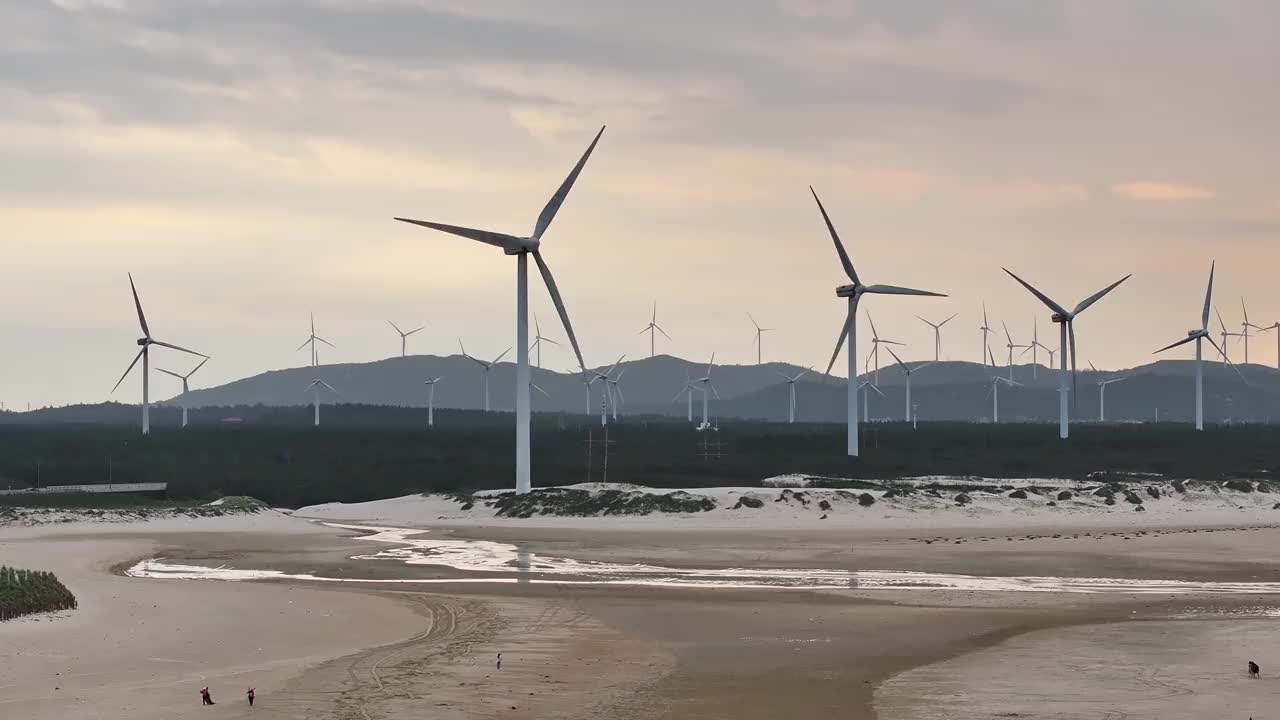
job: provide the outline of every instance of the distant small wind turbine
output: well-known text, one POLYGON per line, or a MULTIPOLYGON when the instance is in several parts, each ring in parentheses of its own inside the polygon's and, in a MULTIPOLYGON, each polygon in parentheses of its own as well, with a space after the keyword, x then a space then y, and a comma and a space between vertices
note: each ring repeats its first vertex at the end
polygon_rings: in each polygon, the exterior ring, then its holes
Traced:
POLYGON ((1038 379, 1038 349, 1042 346, 1038 338, 1038 316, 1033 316, 1033 339, 1028 349, 1031 353, 1032 357, 1032 362, 1033 380, 1038 379))
POLYGON ((713 352, 707 367, 706 373, 703 377, 695 379, 694 382, 701 384, 701 390, 703 398, 702 409, 702 423, 699 428, 703 430, 710 428, 708 413, 708 398, 710 394, 714 394, 718 401, 720 397, 712 382, 711 374, 714 364, 715 353, 713 352))
POLYGON ((424 329, 424 325, 406 332, 401 330, 394 322, 388 320, 389 323, 401 337, 402 345, 402 357, 406 357, 407 343, 407 337, 416 333, 424 329))
POLYGON ((1277 347, 1277 369, 1280 369, 1280 321, 1274 321, 1271 325, 1260 327, 1259 330, 1264 332, 1267 331, 1271 331, 1276 333, 1277 347))
POLYGON ((652 314, 650 323, 643 329, 637 333, 641 335, 647 332, 650 334, 651 348, 650 358, 655 357, 655 333, 661 333, 670 341, 670 336, 656 322, 656 299, 653 304, 652 314))
POLYGON ((129 278, 134 303, 143 336, 136 341, 140 349, 137 354, 120 379, 112 389, 112 394, 116 390, 138 362, 142 360, 143 398, 142 403, 142 432, 144 436, 150 434, 149 411, 149 351, 152 346, 164 347, 208 359, 206 355, 158 340, 152 338, 135 286, 130 273, 129 278))
POLYGON ((1241 301, 1243 317, 1242 326, 1240 335, 1243 339, 1244 345, 1244 365, 1249 364, 1249 346, 1248 342, 1250 329, 1255 329, 1260 331, 1264 329, 1250 322, 1248 316, 1244 298, 1241 296, 1241 301))
POLYGON ((1008 353, 1008 365, 1009 379, 1013 381, 1013 363, 1014 349, 1025 348, 1031 347, 1028 345, 1015 344, 1012 339, 1006 323, 1002 322, 1002 326, 1006 335, 1007 343, 1006 345, 1008 353))
POLYGON ((891 348, 886 348, 902 369, 905 376, 905 396, 904 421, 911 421, 911 380, 912 374, 933 363, 928 362, 920 364, 913 368, 901 360, 891 348))
POLYGON ((998 404, 998 389, 1000 384, 1003 383, 1010 387, 1021 386, 1021 384, 1015 381, 1000 375, 996 371, 997 366, 989 346, 986 349, 990 359, 993 373, 991 379, 992 385, 987 395, 993 399, 993 407, 992 420, 993 424, 999 423, 998 404))
POLYGON ((510 347, 505 350, 491 362, 487 362, 471 356, 466 352, 461 340, 459 339, 460 348, 463 356, 478 364, 483 370, 484 394, 484 412, 490 412, 489 374, 493 367, 502 360, 511 349, 510 347))
POLYGON ((928 325, 934 330, 935 338, 935 362, 940 361, 941 339, 941 328, 957 316, 957 313, 938 323, 934 323, 918 315, 915 316, 923 322, 928 325))
MULTIPOLYGON (((606 409, 613 399, 610 382, 612 378, 612 374, 619 364, 627 357, 624 355, 618 358, 606 371, 602 373, 597 370, 588 371, 594 376, 586 381, 587 389, 587 398, 588 416, 590 413, 590 386, 600 382, 603 392, 602 396, 606 409)), ((606 414, 602 419, 608 419, 606 414)))
POLYGON ((1061 371, 1059 381, 1060 402, 1059 407, 1059 420, 1060 438, 1066 439, 1069 433, 1068 406, 1070 389, 1068 385, 1068 346, 1070 347, 1071 381, 1073 385, 1076 371, 1074 321, 1077 316, 1128 279, 1131 275, 1127 275, 1098 292, 1086 298, 1069 311, 1005 268, 1006 273, 1029 291, 1053 312, 1051 318, 1052 322, 1060 324, 1060 351, 1061 371))
POLYGON ((692 423, 692 400, 693 392, 698 389, 690 377, 687 374, 686 382, 683 388, 673 397, 672 402, 676 402, 683 394, 686 398, 687 402, 687 421, 692 423))
POLYGON ((428 386, 428 427, 434 427, 434 394, 436 385, 443 377, 436 377, 432 379, 424 381, 424 384, 428 386))
POLYGON ((760 326, 754 319, 755 318, 749 313, 747 314, 755 329, 753 344, 757 347, 757 365, 762 364, 762 341, 763 333, 774 330, 771 328, 765 328, 760 326))
POLYGON ((978 328, 982 333, 982 344, 983 350, 981 353, 984 370, 984 374, 986 371, 989 346, 988 335, 994 331, 989 327, 989 323, 987 314, 987 310, 984 301, 983 306, 983 324, 978 328))
POLYGON ((185 375, 180 374, 160 368, 156 368, 161 372, 181 380, 182 384, 182 418, 181 427, 185 429, 188 425, 188 409, 186 396, 189 392, 189 387, 188 382, 190 377, 194 375, 210 358, 204 357, 197 366, 185 375))
POLYGON ((540 328, 536 313, 534 314, 535 326, 535 338, 529 349, 530 352, 537 351, 536 360, 536 367, 541 370, 541 347, 544 342, 559 346, 559 342, 541 335, 540 328))
POLYGON ((1224 364, 1228 362, 1229 337, 1240 337, 1240 333, 1234 333, 1229 331, 1216 305, 1214 311, 1220 325, 1222 342, 1221 348, 1218 349, 1223 359, 1224 364))
POLYGON ((334 388, 322 379, 315 379, 307 386, 307 390, 313 392, 313 399, 314 415, 313 424, 316 428, 320 426, 320 387, 326 388, 337 396, 339 393, 334 388))
POLYGON ((863 423, 869 423, 869 403, 870 391, 874 391, 883 398, 886 398, 883 392, 870 380, 865 380, 858 386, 858 390, 864 391, 863 404, 863 423))
POLYGON ((875 382, 878 384, 878 371, 880 368, 880 364, 878 356, 878 350, 880 345, 893 346, 903 346, 903 343, 880 338, 872 317, 868 311, 867 316, 870 327, 872 331, 872 349, 871 356, 874 362, 874 366, 873 370, 875 382))
POLYGON ((803 376, 812 370, 812 368, 806 368, 794 376, 789 376, 779 371, 774 370, 787 383, 789 394, 788 408, 789 414, 788 423, 795 423, 796 398, 795 383, 803 376))
POLYGON ((847 306, 846 320, 837 343, 827 375, 847 336, 850 345, 847 357, 848 378, 847 389, 847 454, 855 457, 859 455, 858 420, 857 405, 858 401, 857 384, 856 319, 858 303, 864 294, 883 294, 929 296, 939 297, 945 295, 927 291, 888 285, 863 285, 826 211, 811 185, 811 192, 817 203, 838 255, 844 272, 852 283, 836 287, 836 296, 846 298, 847 306))
POLYGON ((310 331, 308 339, 298 347, 298 352, 310 345, 311 363, 312 367, 318 367, 318 355, 315 343, 318 341, 334 348, 333 344, 323 338, 319 337, 315 334, 315 330, 314 313, 311 314, 310 331))
MULTIPOLYGON (((1128 375, 1109 379, 1098 379, 1097 384, 1099 388, 1099 422, 1105 422, 1105 391, 1108 385, 1123 381, 1129 379, 1128 375)), ((1096 373, 1098 371, 1090 361, 1090 366, 1096 373)))
POLYGON ((618 417, 618 405, 625 401, 620 382, 627 368, 624 368, 619 371, 617 376, 605 380, 608 389, 611 406, 612 417, 615 422, 618 417))

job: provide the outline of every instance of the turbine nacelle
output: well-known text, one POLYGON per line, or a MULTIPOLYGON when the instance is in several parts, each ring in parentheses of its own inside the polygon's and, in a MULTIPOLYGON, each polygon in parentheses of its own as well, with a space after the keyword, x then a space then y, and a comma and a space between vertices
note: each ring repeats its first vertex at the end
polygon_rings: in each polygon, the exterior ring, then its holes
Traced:
POLYGON ((513 256, 536 251, 540 245, 540 239, 532 237, 525 238, 513 238, 514 242, 510 243, 509 246, 503 248, 506 255, 513 256))
POLYGON ((837 287, 836 292, 836 297, 857 297, 865 291, 865 286, 858 284, 848 284, 837 287))
POLYGON ((145 347, 153 342, 148 338, 145 337, 137 339, 136 345, 145 347))

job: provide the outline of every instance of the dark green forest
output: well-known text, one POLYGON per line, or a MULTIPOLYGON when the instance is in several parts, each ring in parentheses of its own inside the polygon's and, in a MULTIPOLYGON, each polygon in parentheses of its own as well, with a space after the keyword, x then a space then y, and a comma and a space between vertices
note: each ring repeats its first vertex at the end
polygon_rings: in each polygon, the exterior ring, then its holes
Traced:
MULTIPOLYGON (((509 414, 438 412, 435 430, 400 422, 377 424, 366 406, 341 407, 330 412, 331 425, 315 428, 292 425, 200 425, 183 430, 161 429, 144 439, 134 427, 82 425, 0 427, 0 487, 97 483, 168 482, 170 501, 203 500, 225 495, 249 495, 276 506, 290 507, 332 501, 363 501, 419 492, 450 492, 509 487, 512 483, 514 435, 509 414)), ((714 432, 699 433, 670 418, 629 418, 608 428, 608 480, 666 487, 753 485, 770 476, 788 473, 843 477, 882 478, 926 475, 1079 478, 1095 473, 1156 473, 1175 478, 1219 479, 1237 476, 1264 477, 1280 471, 1280 427, 1264 425, 1218 426, 1199 433, 1184 424, 1075 424, 1069 441, 1058 440, 1056 426, 1041 424, 922 423, 915 431, 907 423, 873 423, 863 427, 863 455, 855 460, 845 455, 845 426, 838 424, 794 424, 735 421, 714 432)), ((605 458, 602 427, 580 416, 537 415, 532 426, 534 485, 545 486, 604 480, 605 458)))

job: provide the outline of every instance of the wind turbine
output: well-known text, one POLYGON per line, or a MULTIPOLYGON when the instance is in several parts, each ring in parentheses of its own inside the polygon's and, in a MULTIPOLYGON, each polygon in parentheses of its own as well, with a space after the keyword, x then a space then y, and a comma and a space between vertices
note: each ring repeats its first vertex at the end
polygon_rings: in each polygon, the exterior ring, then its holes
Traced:
POLYGON ((189 391, 188 380, 211 358, 205 357, 197 366, 185 375, 180 374, 160 368, 156 368, 161 372, 181 380, 183 397, 182 402, 182 420, 181 427, 185 429, 188 425, 188 407, 186 403, 186 396, 189 391))
POLYGON ((1045 304, 1053 313, 1051 317, 1052 322, 1060 324, 1060 353, 1061 371, 1059 381, 1060 403, 1059 414, 1060 438, 1066 439, 1069 433, 1068 416, 1068 396, 1070 389, 1067 384, 1068 364, 1068 343, 1070 347, 1071 380, 1073 385, 1076 372, 1074 320, 1078 315, 1129 278, 1131 274, 1127 275, 1098 292, 1086 298, 1069 311, 1017 276, 1005 269, 1007 273, 1045 304))
POLYGON ((501 248, 507 255, 515 255, 517 259, 516 342, 517 354, 515 392, 516 426, 516 453, 515 484, 517 494, 527 493, 531 489, 530 454, 530 372, 528 358, 528 256, 532 255, 556 308, 580 366, 585 372, 585 364, 562 299, 551 272, 540 252, 540 240, 556 215, 586 163, 604 131, 602 127, 578 162, 546 205, 537 219, 531 236, 522 238, 506 234, 419 220, 396 218, 397 220, 464 237, 501 248))
MULTIPOLYGON (((606 393, 603 401, 606 408, 613 399, 610 383, 611 377, 613 372, 621 362, 626 358, 624 354, 603 373, 596 370, 585 371, 595 376, 586 381, 585 379, 587 392, 587 414, 591 415, 590 404, 590 386, 600 381, 606 393)), ((602 414, 602 421, 606 416, 602 414)))
POLYGON ((989 349, 989 345, 988 336, 993 330, 989 325, 987 314, 987 310, 984 301, 983 306, 983 324, 978 328, 982 333, 982 343, 983 351, 981 354, 985 373, 987 365, 987 360, 989 349))
POLYGON ((142 359, 143 398, 142 403, 142 432, 144 436, 150 434, 149 410, 149 351, 151 346, 165 347, 207 359, 206 355, 158 340, 152 338, 135 286, 130 273, 129 279, 134 302, 143 336, 136 341, 140 349, 135 357, 119 380, 113 388, 112 393, 116 390, 138 362, 142 359))
POLYGON ((878 349, 881 344, 888 346, 896 345, 903 346, 903 343, 890 340, 881 339, 879 336, 873 320, 868 311, 867 315, 869 324, 872 331, 872 351, 870 355, 874 360, 874 375, 875 381, 878 385, 878 371, 880 367, 878 356, 878 349))
POLYGON ((869 422, 869 391, 874 391, 883 398, 887 396, 870 380, 865 380, 857 387, 860 390, 866 389, 863 400, 863 423, 869 422))
POLYGON ((757 365, 762 364, 762 341, 763 333, 774 330, 771 328, 763 328, 755 321, 753 316, 748 312, 748 316, 755 328, 755 334, 753 343, 757 348, 757 365))
POLYGON ((1241 333, 1234 333, 1229 331, 1221 315, 1215 305, 1214 312, 1219 322, 1221 330, 1222 345, 1220 349, 1224 364, 1229 361, 1227 351, 1230 337, 1239 337, 1241 333))
MULTIPOLYGON (((1108 385, 1130 379, 1126 376, 1123 376, 1105 380, 1101 379, 1096 381, 1099 388, 1099 422, 1105 422, 1105 391, 1108 385)), ((1090 368, 1097 372, 1096 368, 1090 361, 1090 368)))
POLYGON ((679 399, 681 395, 685 395, 687 400, 687 421, 692 423, 692 400, 693 392, 698 389, 690 377, 687 376, 685 386, 671 399, 673 403, 679 399))
POLYGON ((1280 369, 1280 321, 1274 321, 1272 325, 1266 326, 1259 328, 1260 331, 1272 331, 1276 332, 1277 346, 1277 369, 1280 369))
POLYGON ((310 345, 311 361, 312 367, 318 367, 318 355, 315 343, 318 341, 330 346, 332 348, 336 348, 333 344, 323 338, 316 336, 315 331, 314 315, 312 312, 310 326, 311 330, 307 340, 299 346, 298 351, 310 345))
POLYGON ((489 374, 491 370, 511 349, 510 347, 505 350, 491 362, 487 362, 469 355, 465 350, 460 338, 459 341, 460 348, 463 356, 478 364, 483 369, 484 389, 484 411, 489 413, 490 409, 489 374))
POLYGON ((715 353, 713 352, 707 367, 706 375, 700 378, 695 379, 694 382, 701 384, 701 390, 703 398, 702 407, 702 425, 698 428, 704 430, 710 427, 708 420, 708 395, 714 393, 717 399, 721 399, 712 383, 711 372, 714 365, 714 361, 715 353))
POLYGON ((1230 361, 1223 349, 1217 346, 1208 330, 1210 309, 1211 305, 1214 274, 1216 263, 1212 262, 1201 318, 1201 327, 1187 331, 1187 337, 1154 352, 1158 353, 1194 341, 1196 349, 1195 396, 1195 429, 1203 431, 1203 361, 1201 340, 1206 340, 1218 350, 1229 365, 1230 361))
POLYGON ((314 414, 313 426, 319 427, 320 423, 320 387, 326 388, 336 395, 340 394, 334 388, 322 379, 315 379, 307 386, 307 390, 313 392, 314 414))
POLYGON ((1264 329, 1250 322, 1247 313, 1247 309, 1244 298, 1241 297, 1242 312, 1243 314, 1242 329, 1240 335, 1243 339, 1244 343, 1244 363, 1246 366, 1249 362, 1248 349, 1249 329, 1255 329, 1260 331, 1264 329))
POLYGON ((906 380, 906 387, 904 417, 905 422, 911 420, 911 375, 916 372, 932 363, 927 362, 919 365, 914 368, 911 367, 901 360, 891 348, 886 348, 903 370, 906 380))
POLYGON ((542 336, 540 330, 540 325, 538 321, 536 313, 534 313, 535 327, 535 337, 533 342, 529 348, 530 352, 537 350, 536 361, 536 367, 541 370, 541 347, 544 342, 550 343, 556 345, 560 344, 553 339, 542 336))
POLYGON ((401 337, 402 343, 402 357, 406 357, 407 337, 416 333, 424 329, 424 325, 407 332, 403 331, 392 321, 388 320, 389 323, 401 337))
MULTIPOLYGON (((1033 380, 1038 379, 1038 360, 1037 353, 1041 344, 1038 339, 1038 316, 1033 316, 1033 340, 1029 348, 1032 355, 1032 360, 1033 380)), ((1026 350, 1023 351, 1025 355, 1026 350)))
POLYGON ((616 421, 618 414, 618 404, 625 401, 620 385, 620 381, 625 373, 626 368, 622 368, 616 377, 608 378, 605 380, 609 393, 613 421, 616 421))
MULTIPOLYGON (((1006 335, 1007 342, 1006 346, 1008 351, 1008 365, 1009 379, 1013 381, 1013 349, 1026 348, 1030 347, 1026 345, 1015 344, 1012 340, 1007 324, 1002 321, 1002 326, 1006 335)), ((994 368, 994 359, 992 364, 994 368)))
POLYGON ((999 384, 1003 383, 1011 387, 1022 385, 1001 375, 992 375, 992 386, 988 394, 993 398, 993 409, 992 420, 993 424, 999 422, 998 407, 999 384))
POLYGON ((847 389, 847 451, 849 456, 859 456, 858 421, 857 405, 858 401, 857 387, 856 320, 858 302, 864 294, 884 294, 930 296, 939 297, 943 294, 889 285, 866 285, 862 284, 846 251, 828 215, 811 185, 811 192, 817 203, 838 255, 844 272, 852 283, 836 287, 836 296, 846 298, 847 304, 847 315, 827 371, 828 375, 846 338, 849 342, 849 351, 847 355, 848 378, 847 389))
POLYGON ((436 377, 432 379, 424 381, 424 384, 428 386, 428 427, 434 427, 434 398, 435 386, 443 377, 436 377))
POLYGON ((942 327, 955 318, 959 314, 955 314, 936 324, 918 315, 915 316, 923 322, 928 325, 934 330, 935 338, 935 362, 940 361, 941 337, 940 333, 942 327))
POLYGON ((795 420, 796 399, 795 384, 800 378, 812 370, 812 368, 806 368, 794 376, 789 376, 779 371, 774 370, 787 383, 789 394, 788 409, 789 407, 789 418, 788 422, 793 424, 795 420))
POLYGON ((643 329, 637 333, 641 335, 647 332, 650 334, 651 348, 650 358, 654 357, 655 353, 655 332, 663 334, 670 342, 670 337, 656 322, 656 299, 653 304, 652 314, 650 323, 643 329))

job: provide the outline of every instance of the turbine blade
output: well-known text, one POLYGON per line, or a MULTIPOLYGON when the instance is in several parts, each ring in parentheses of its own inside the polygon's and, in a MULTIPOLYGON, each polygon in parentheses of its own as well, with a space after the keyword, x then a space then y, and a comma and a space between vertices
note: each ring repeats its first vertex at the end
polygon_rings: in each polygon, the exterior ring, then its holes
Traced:
POLYGON ((416 333, 426 328, 424 327, 426 326, 421 326, 417 328, 406 333, 405 332, 405 336, 408 336, 416 333))
POLYGON ((937 327, 942 327, 953 319, 958 316, 958 313, 954 313, 949 317, 940 323, 937 327))
POLYGON ((323 338, 317 336, 314 339, 325 344, 332 348, 337 348, 332 343, 323 338))
POLYGON ((505 350, 493 361, 488 365, 492 366, 498 364, 502 359, 507 354, 511 351, 510 347, 505 350))
POLYGON ((855 285, 860 283, 857 274, 835 229, 825 209, 812 186, 809 187, 818 206, 831 236, 843 268, 847 276, 855 285))
POLYGON ((207 363, 210 357, 206 356, 197 366, 186 375, 184 379, 189 378, 195 374, 206 363, 207 363))
POLYGON ((1228 333, 1227 329, 1220 313, 1215 306, 1214 311, 1216 315, 1223 333, 1228 333))
POLYGON ((137 313, 141 328, 145 337, 150 338, 149 328, 145 318, 131 273, 128 275, 137 313))
POLYGON ((1157 354, 1173 348, 1196 340, 1200 336, 1190 336, 1188 337, 1166 346, 1158 350, 1153 352, 1153 354, 1157 354))
POLYGON ((406 334, 392 321, 388 320, 389 324, 394 328, 396 332, 402 336, 406 334))
POLYGON ((1006 268, 1002 268, 1005 272, 1022 285, 1048 307, 1055 312, 1065 317, 1070 314, 1060 305, 1019 277, 1006 268))
POLYGON ((297 351, 300 351, 305 348, 312 342, 312 338, 308 338, 308 340, 304 341, 297 349, 297 351))
POLYGON ((304 392, 308 391, 316 386, 322 382, 318 378, 309 383, 304 392))
POLYGON ((655 323, 655 328, 669 340, 671 340, 671 338, 659 325, 658 327, 655 323))
MULTIPOLYGON (((848 330, 849 316, 847 316, 845 322, 842 323, 841 330, 827 369, 824 374, 829 376, 848 335, 848 330)), ((855 382, 856 378, 850 380, 850 382, 855 382)))
POLYGON ((925 296, 938 297, 947 297, 947 295, 935 292, 890 285, 872 285, 864 288, 864 293, 903 295, 925 296))
POLYGON ((1209 317, 1216 260, 1211 263, 1211 270, 1207 287, 1202 316, 1202 324, 1201 329, 1207 329, 1209 321, 1209 317))
POLYGON ((711 373, 714 363, 715 353, 713 352, 709 361, 707 372, 707 376, 710 377, 711 373))
POLYGON ((521 250, 525 245, 523 240, 511 235, 464 227, 426 221, 396 217, 395 220, 428 228, 474 240, 507 250, 521 250))
POLYGON ((871 314, 868 312, 866 313, 868 322, 872 331, 873 344, 879 341, 878 333, 871 314))
POLYGON ((533 383, 530 383, 530 387, 545 396, 545 397, 550 398, 550 396, 547 392, 537 385, 533 383))
POLYGON ((198 352, 167 343, 153 340, 152 343, 155 345, 176 350, 201 357, 207 358, 208 356, 198 352))
POLYGON ((171 376, 180 379, 185 379, 183 376, 177 373, 160 368, 155 368, 160 372, 171 376))
POLYGON ((131 371, 145 352, 147 348, 143 347, 137 354, 124 373, 113 388, 112 393, 116 390, 131 371))
POLYGON ((895 352, 891 348, 887 347, 887 350, 898 364, 902 367, 907 374, 909 374, 910 370, 908 367, 895 352))
POLYGON ((1252 386, 1248 379, 1244 377, 1240 369, 1236 364, 1231 362, 1222 349, 1217 346, 1211 336, 1205 335, 1204 337, 1221 353, 1226 363, 1234 369, 1242 381, 1247 385, 1252 386))
POLYGON ((572 327, 560 293, 556 285, 553 275, 538 250, 534 250, 532 254, 542 276, 546 287, 552 299, 581 368, 585 370, 585 365, 580 348, 572 327))
POLYGON ((1013 344, 1007 325, 1003 320, 1002 325, 1009 345, 1012 346, 1013 344))
POLYGON ((1113 290, 1132 276, 1131 273, 1082 301, 1072 310, 1072 315, 1078 315, 1113 290))
POLYGON ((721 399, 714 385, 708 382, 708 386, 711 390, 714 396, 717 400, 721 399))
POLYGON ((1096 373, 1097 371, 1098 373, 1096 366, 1091 362, 1093 361, 1089 361, 1089 365, 1092 371, 1096 373))
POLYGON ((532 237, 539 240, 554 218, 596 146, 605 129, 603 125, 578 162, 544 208, 537 220, 532 237))
POLYGON ((539 340, 543 342, 549 343, 555 345, 561 345, 557 341, 547 338, 539 336, 539 340))
POLYGON ((1074 406, 1077 391, 1077 364, 1076 341, 1073 322, 1067 321, 1071 359, 1072 387, 1072 401, 1074 406))
POLYGON ((869 384, 869 387, 873 390, 883 398, 886 397, 884 393, 877 386, 873 384, 869 384))
POLYGON ((336 395, 341 395, 338 391, 326 382, 320 381, 321 384, 332 392, 336 395))

